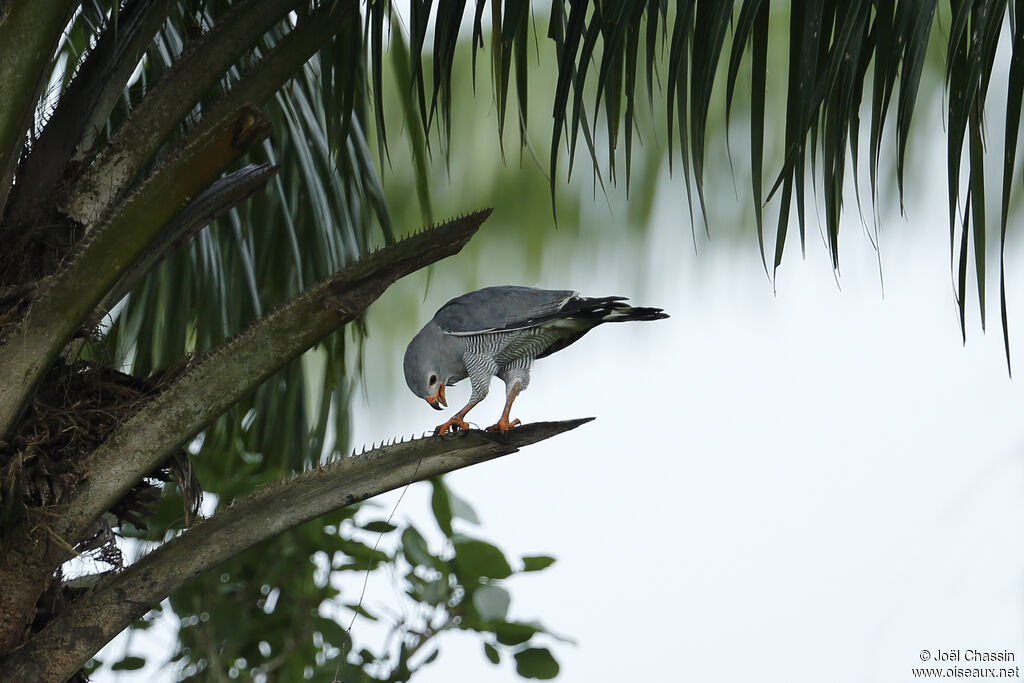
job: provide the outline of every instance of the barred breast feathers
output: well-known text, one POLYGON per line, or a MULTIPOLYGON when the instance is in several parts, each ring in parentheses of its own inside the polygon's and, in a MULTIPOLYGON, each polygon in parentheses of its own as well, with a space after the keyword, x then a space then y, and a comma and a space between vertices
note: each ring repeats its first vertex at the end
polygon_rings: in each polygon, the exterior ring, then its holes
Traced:
POLYGON ((534 359, 553 343, 565 335, 555 325, 545 325, 528 328, 480 333, 465 337, 467 353, 491 356, 499 366, 505 367, 521 358, 534 359))

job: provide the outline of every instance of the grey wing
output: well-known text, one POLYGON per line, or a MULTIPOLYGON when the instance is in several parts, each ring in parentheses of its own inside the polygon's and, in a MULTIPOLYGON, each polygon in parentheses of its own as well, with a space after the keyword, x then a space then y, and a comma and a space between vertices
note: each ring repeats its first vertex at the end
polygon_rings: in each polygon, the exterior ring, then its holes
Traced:
POLYGON ((480 289, 453 299, 444 305, 434 316, 434 320, 446 333, 459 336, 480 333, 521 329, 534 326, 545 321, 564 316, 565 312, 575 308, 570 302, 580 299, 579 293, 569 290, 548 290, 518 286, 497 286, 480 289))

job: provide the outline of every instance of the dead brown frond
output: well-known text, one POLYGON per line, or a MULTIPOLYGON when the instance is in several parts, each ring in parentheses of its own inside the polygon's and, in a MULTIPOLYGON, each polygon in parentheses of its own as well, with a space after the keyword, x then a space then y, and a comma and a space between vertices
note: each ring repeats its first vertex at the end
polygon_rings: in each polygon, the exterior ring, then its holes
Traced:
MULTIPOLYGON (((93 362, 56 363, 42 383, 10 441, 0 444, 0 536, 29 511, 37 512, 63 503, 76 485, 87 473, 79 471, 85 456, 186 368, 187 358, 151 378, 139 378, 93 362)), ((161 482, 176 481, 184 498, 188 522, 198 512, 202 492, 185 451, 181 449, 166 463, 127 493, 110 511, 118 523, 129 522, 139 528, 145 528, 145 521, 161 497, 161 482)), ((108 555, 116 550, 112 535, 104 536, 101 528, 91 539, 67 539, 63 541, 83 551, 100 549, 108 555), (104 542, 96 546, 98 536, 104 542)))

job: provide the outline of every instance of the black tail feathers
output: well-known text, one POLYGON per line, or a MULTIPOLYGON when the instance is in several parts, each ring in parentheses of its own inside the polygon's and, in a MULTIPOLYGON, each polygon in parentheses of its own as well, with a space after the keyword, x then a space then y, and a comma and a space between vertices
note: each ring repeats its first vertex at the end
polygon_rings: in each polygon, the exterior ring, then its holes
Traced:
POLYGON ((634 307, 624 303, 626 297, 611 297, 595 298, 575 297, 568 302, 558 314, 558 318, 578 321, 579 326, 578 330, 552 343, 536 357, 543 358, 574 343, 592 329, 605 322, 620 322, 658 320, 670 317, 662 309, 653 307, 634 307))
POLYGON ((662 319, 670 317, 661 308, 651 307, 633 307, 619 301, 614 301, 603 306, 604 312, 601 318, 602 322, 648 321, 662 319))

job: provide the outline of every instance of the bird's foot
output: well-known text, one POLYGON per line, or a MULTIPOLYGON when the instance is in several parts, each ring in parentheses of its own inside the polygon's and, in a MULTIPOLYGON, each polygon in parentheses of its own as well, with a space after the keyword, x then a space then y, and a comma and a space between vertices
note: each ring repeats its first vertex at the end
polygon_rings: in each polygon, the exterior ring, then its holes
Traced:
POLYGON ((467 430, 470 428, 468 423, 457 417, 453 417, 441 425, 437 426, 434 431, 434 435, 443 435, 447 433, 462 430, 467 430))
POLYGON ((491 432, 499 432, 504 435, 509 429, 521 424, 520 420, 518 418, 510 422, 506 417, 502 417, 496 424, 487 428, 486 431, 491 432))

